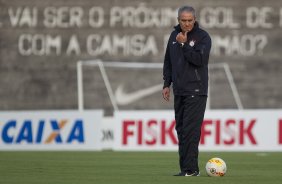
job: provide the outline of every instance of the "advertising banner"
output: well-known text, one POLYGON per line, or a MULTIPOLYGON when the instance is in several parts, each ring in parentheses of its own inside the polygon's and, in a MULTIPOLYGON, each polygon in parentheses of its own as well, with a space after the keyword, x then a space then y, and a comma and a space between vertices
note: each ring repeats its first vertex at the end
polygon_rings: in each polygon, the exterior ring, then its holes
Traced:
POLYGON ((101 124, 101 130, 102 136, 100 140, 101 140, 101 146, 103 150, 109 150, 113 149, 114 140, 115 138, 114 133, 114 129, 115 121, 114 117, 104 117, 101 124))
MULTIPOLYGON (((199 149, 202 151, 282 151, 282 110, 246 110, 242 111, 236 110, 214 110, 212 111, 207 111, 202 126, 202 131, 199 149)), ((178 142, 175 128, 174 111, 122 111, 115 113, 116 122, 115 123, 115 150, 162 151, 178 150, 178 142)))
POLYGON ((103 112, 101 109, 81 112, 75 111, 24 111, 4 112, 0 112, 0 151, 5 150, 79 150, 101 150, 100 140, 102 135, 100 126, 102 120, 103 112))

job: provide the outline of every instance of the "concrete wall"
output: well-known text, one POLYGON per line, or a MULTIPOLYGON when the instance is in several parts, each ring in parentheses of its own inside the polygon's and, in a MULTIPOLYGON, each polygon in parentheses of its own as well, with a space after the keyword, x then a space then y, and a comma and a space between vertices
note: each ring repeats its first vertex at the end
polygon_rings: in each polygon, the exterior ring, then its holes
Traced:
MULTIPOLYGON (((129 0, 84 0, 80 1, 72 0, 18 0, 12 1, 0 0, 0 110, 54 109, 77 109, 77 83, 76 64, 78 60, 86 60, 99 59, 107 61, 138 62, 158 63, 163 62, 164 48, 169 34, 176 23, 176 11, 179 6, 186 4, 194 6, 197 12, 197 19, 202 27, 211 34, 213 42, 213 48, 210 59, 210 64, 227 63, 230 67, 244 108, 282 108, 281 81, 282 76, 281 53, 282 2, 274 0, 264 1, 260 0, 244 1, 219 0, 215 1, 193 0, 189 1, 179 0, 172 1, 168 0, 143 1, 129 0)), ((114 93, 119 85, 123 84, 125 91, 130 92, 162 83, 162 70, 146 70, 140 71, 124 69, 122 70, 106 69, 114 93)), ((84 75, 85 108, 103 108, 110 111, 112 107, 99 70, 95 67, 83 66, 84 75)), ((210 71, 210 90, 211 108, 237 108, 224 71, 218 67, 210 71)), ((157 92, 131 104, 118 106, 122 109, 165 109, 172 108, 172 103, 167 104, 162 101, 161 92, 157 92)))

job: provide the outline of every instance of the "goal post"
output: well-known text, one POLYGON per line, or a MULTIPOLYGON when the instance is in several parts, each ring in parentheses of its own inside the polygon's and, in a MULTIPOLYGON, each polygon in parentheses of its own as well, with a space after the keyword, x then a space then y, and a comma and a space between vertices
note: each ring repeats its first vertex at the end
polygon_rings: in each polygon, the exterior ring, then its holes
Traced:
MULTIPOLYGON (((227 63, 216 63, 212 64, 209 64, 209 70, 213 68, 223 68, 225 73, 230 87, 235 101, 238 109, 241 110, 243 109, 243 105, 241 101, 239 93, 234 81, 234 79, 229 66, 227 63)), ((207 99, 209 99, 208 102, 209 104, 207 106, 209 110, 210 108, 210 98, 207 99)), ((211 90, 207 91, 210 92, 210 91, 211 90)))

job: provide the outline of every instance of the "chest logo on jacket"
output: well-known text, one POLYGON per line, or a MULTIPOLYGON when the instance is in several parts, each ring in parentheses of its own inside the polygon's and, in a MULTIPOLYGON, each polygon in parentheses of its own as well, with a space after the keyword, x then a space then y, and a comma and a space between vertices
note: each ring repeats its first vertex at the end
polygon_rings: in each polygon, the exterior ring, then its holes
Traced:
POLYGON ((195 44, 195 40, 191 40, 189 43, 189 44, 192 48, 195 44))

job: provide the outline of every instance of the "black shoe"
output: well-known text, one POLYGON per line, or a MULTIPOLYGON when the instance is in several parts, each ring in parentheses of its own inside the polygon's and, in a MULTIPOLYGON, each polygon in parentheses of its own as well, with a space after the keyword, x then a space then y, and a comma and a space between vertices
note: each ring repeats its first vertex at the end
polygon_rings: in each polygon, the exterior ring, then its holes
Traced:
POLYGON ((196 171, 192 172, 181 172, 177 174, 173 175, 174 176, 200 176, 200 172, 196 171))

